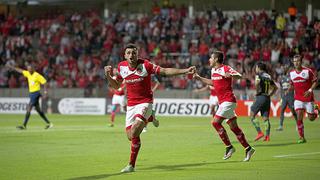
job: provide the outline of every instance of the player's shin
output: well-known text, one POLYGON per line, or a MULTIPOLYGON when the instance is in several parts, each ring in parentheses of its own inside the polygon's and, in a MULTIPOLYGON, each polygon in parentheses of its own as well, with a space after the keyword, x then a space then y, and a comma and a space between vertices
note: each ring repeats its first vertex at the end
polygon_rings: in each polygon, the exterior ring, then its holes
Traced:
POLYGON ((298 131, 300 138, 304 138, 304 127, 303 120, 299 119, 297 121, 297 125, 298 131))
POLYGON ((259 120, 253 117, 251 117, 251 121, 257 132, 260 133, 261 131, 259 120))
POLYGON ((26 127, 30 117, 30 113, 28 110, 27 113, 26 113, 23 125, 26 127))
POLYGON ((270 127, 271 129, 270 121, 271 120, 267 119, 265 120, 264 121, 265 130, 266 134, 264 135, 269 136, 270 134, 270 127))
POLYGON ((111 112, 111 122, 113 125, 115 117, 115 112, 111 112))
POLYGON ((130 160, 129 164, 133 166, 134 168, 135 166, 136 161, 138 154, 139 150, 141 146, 141 144, 140 137, 133 137, 131 141, 131 149, 130 160))
POLYGON ((226 146, 230 146, 231 144, 231 143, 227 134, 226 130, 224 128, 221 124, 221 123, 213 121, 212 120, 212 124, 214 128, 215 128, 219 135, 221 139, 224 143, 226 146))
POLYGON ((236 122, 236 117, 235 119, 230 119, 227 123, 229 124, 230 128, 232 131, 236 136, 238 140, 244 148, 250 147, 249 146, 249 145, 242 130, 239 127, 236 122), (234 121, 235 121, 235 122, 231 122, 234 121))

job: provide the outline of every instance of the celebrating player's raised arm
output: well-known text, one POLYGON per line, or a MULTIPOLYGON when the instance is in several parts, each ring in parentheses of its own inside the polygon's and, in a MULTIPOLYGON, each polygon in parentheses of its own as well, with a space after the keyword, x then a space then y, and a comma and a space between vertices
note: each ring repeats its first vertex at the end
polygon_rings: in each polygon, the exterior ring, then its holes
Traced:
POLYGON ((160 75, 169 76, 179 75, 184 74, 194 74, 196 69, 195 66, 191 66, 191 67, 185 69, 169 68, 160 68, 160 75))
POLYGON ((111 74, 112 70, 112 67, 110 66, 105 66, 104 68, 106 79, 107 79, 109 83, 112 88, 116 89, 120 88, 121 84, 121 82, 117 80, 112 78, 111 74))

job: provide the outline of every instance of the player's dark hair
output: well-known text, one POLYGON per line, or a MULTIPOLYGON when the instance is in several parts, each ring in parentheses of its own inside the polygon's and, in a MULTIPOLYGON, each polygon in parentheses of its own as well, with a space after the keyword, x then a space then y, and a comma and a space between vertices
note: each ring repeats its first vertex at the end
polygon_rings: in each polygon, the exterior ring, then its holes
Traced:
POLYGON ((266 64, 262 62, 259 62, 255 65, 261 70, 267 72, 267 68, 266 64))
POLYGON ((297 54, 293 56, 293 59, 300 59, 298 60, 302 61, 302 56, 299 54, 297 54))
POLYGON ((129 49, 138 49, 138 46, 134 44, 130 43, 128 44, 127 44, 124 50, 129 49))
POLYGON ((218 58, 218 62, 221 63, 225 62, 224 61, 224 56, 223 52, 219 51, 215 51, 213 52, 214 56, 218 58))
POLYGON ((30 62, 28 62, 26 66, 28 67, 29 66, 33 69, 37 68, 36 67, 36 64, 32 61, 30 62))

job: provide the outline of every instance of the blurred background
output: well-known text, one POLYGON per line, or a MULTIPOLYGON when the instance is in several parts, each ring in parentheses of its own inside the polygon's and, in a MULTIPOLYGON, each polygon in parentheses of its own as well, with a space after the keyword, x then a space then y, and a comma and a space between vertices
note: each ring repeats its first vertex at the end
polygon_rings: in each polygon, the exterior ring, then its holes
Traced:
MULTIPOLYGON (((224 52, 226 59, 225 63, 242 73, 244 78, 233 83, 236 95, 239 100, 253 100, 255 92, 254 85, 254 79, 255 75, 253 67, 257 61, 262 61, 266 63, 274 79, 278 80, 283 73, 282 64, 290 64, 290 58, 297 53, 303 54, 303 64, 312 69, 319 75, 320 65, 320 1, 312 0, 241 0, 227 0, 221 1, 211 0, 82 0, 0 0, 0 97, 28 97, 26 78, 4 66, 7 62, 25 69, 27 63, 36 63, 36 70, 47 78, 49 86, 49 98, 44 101, 43 106, 50 109, 49 112, 57 112, 51 108, 63 98, 106 98, 109 105, 112 97, 104 77, 103 66, 108 65, 116 67, 119 62, 123 60, 123 48, 128 42, 139 44, 139 55, 163 67, 183 68, 195 65, 202 76, 210 77, 210 69, 208 65, 209 54, 214 50, 218 49, 224 52)), ((161 85, 155 93, 155 98, 200 99, 207 99, 209 92, 195 93, 191 90, 203 87, 201 83, 183 76, 178 77, 159 77, 161 85)), ((320 99, 319 89, 315 94, 316 100, 320 99)), ((278 92, 274 99, 279 100, 278 92)))

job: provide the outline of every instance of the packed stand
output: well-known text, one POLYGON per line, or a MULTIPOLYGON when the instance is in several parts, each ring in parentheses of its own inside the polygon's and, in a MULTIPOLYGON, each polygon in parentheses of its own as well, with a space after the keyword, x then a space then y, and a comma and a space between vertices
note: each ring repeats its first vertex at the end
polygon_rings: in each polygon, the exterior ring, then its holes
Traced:
MULTIPOLYGON (((209 54, 213 49, 218 49, 224 52, 227 63, 243 74, 243 79, 235 82, 234 89, 254 89, 254 76, 253 67, 256 62, 263 61, 267 63, 273 78, 277 79, 282 73, 281 64, 290 63, 290 57, 296 53, 303 53, 305 65, 311 67, 316 71, 320 71, 320 24, 316 21, 309 22, 304 15, 298 17, 293 21, 279 13, 253 12, 247 12, 241 16, 227 16, 221 11, 216 8, 206 12, 196 12, 193 18, 189 18, 187 9, 184 5, 178 8, 174 6, 160 8, 156 3, 151 14, 134 14, 128 15, 116 13, 112 13, 109 18, 104 19, 93 11, 81 13, 53 15, 43 18, 31 20, 26 18, 2 17, 0 27, 1 32, 0 37, 0 87, 14 88, 27 86, 26 80, 4 67, 7 62, 23 68, 26 63, 32 62, 37 64, 37 71, 43 74, 48 79, 50 88, 84 88, 89 89, 102 88, 104 84, 103 66, 108 65, 116 66, 123 58, 123 46, 130 42, 140 45, 140 57, 149 58, 155 63, 163 67, 171 67, 182 68, 195 65, 202 76, 210 77, 210 69, 208 65, 209 54)), ((192 83, 185 77, 172 78, 168 77, 161 77, 162 88, 173 89, 198 88, 202 86, 199 82, 192 83)))

